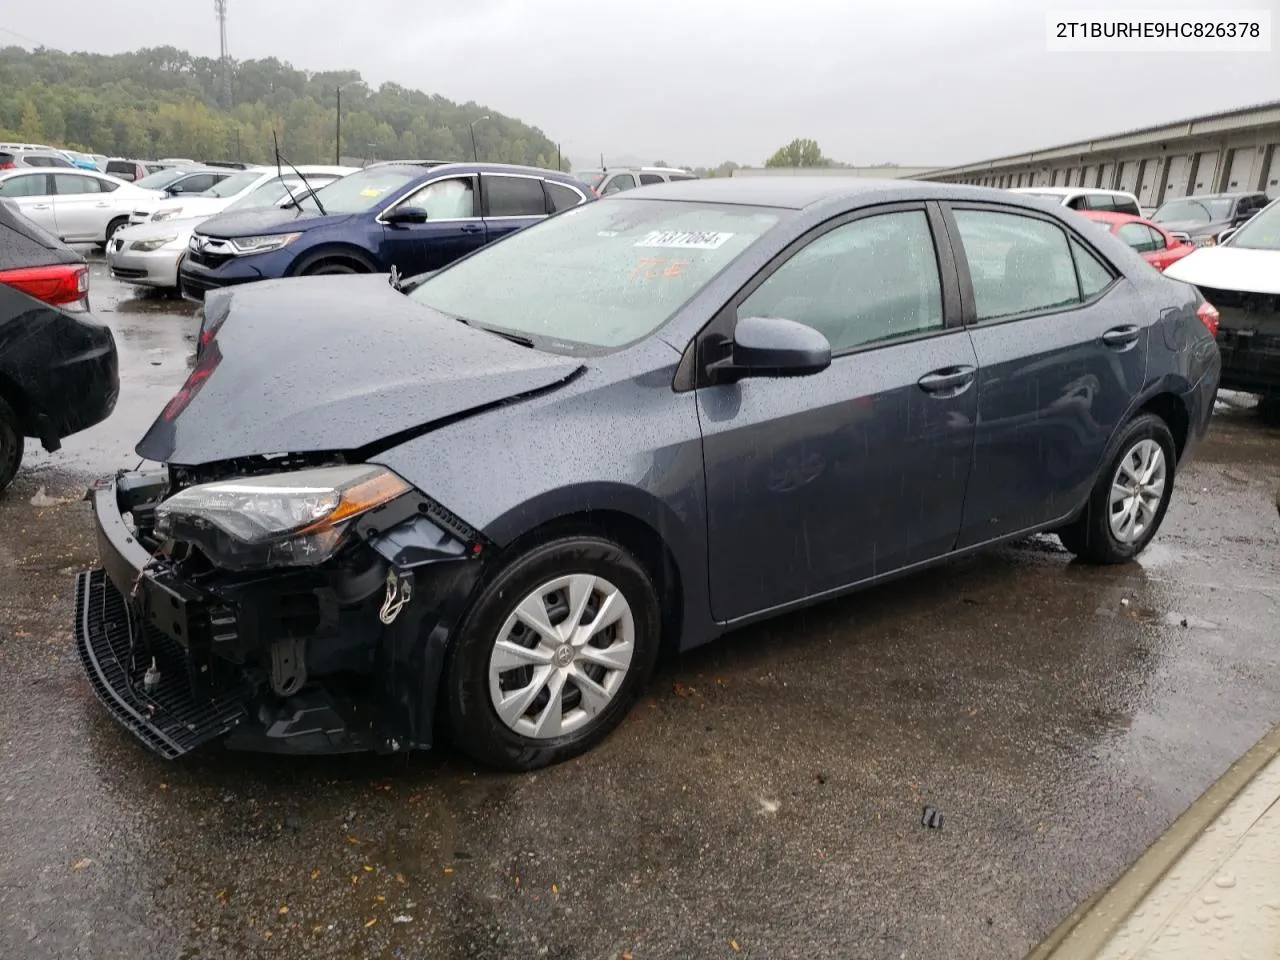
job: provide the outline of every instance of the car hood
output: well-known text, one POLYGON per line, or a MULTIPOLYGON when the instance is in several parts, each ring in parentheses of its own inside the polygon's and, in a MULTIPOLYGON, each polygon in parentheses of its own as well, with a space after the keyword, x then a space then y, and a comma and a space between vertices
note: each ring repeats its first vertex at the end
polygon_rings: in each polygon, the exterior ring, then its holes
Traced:
POLYGON ((113 237, 130 242, 174 235, 184 245, 196 226, 204 222, 206 218, 196 217, 156 222, 148 221, 119 229, 113 237))
POLYGON ((1229 221, 1215 221, 1207 224, 1201 221, 1154 221, 1167 232, 1176 232, 1185 233, 1191 236, 1216 235, 1229 226, 1229 221))
POLYGON ((349 214, 319 215, 313 211, 271 206, 269 207, 223 213, 206 221, 200 228, 200 234, 221 238, 242 237, 276 233, 305 231, 314 228, 342 223, 350 218, 349 214))
POLYGON ((1165 276, 1201 287, 1267 294, 1280 294, 1280 251, 1256 250, 1228 245, 1224 246, 1199 249, 1167 268, 1165 276))
POLYGON ((435 424, 564 384, 582 369, 580 361, 523 347, 433 311, 393 290, 385 275, 295 277, 242 287, 206 299, 206 314, 226 316, 180 392, 174 397, 135 448, 144 459, 192 467, 241 457, 382 450, 435 424))
POLYGON ((184 219, 209 217, 217 214, 238 197, 223 198, 191 196, 180 199, 168 199, 158 203, 141 202, 137 206, 138 210, 146 212, 150 215, 161 211, 181 209, 180 217, 184 219))

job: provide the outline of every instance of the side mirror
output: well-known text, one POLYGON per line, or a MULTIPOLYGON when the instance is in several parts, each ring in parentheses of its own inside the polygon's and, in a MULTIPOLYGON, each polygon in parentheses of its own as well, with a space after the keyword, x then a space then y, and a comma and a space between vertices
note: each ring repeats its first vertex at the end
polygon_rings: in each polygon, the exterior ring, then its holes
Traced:
POLYGON ((717 382, 731 382, 748 377, 795 377, 816 374, 828 368, 831 361, 831 347, 826 337, 811 327, 787 319, 764 317, 747 317, 737 320, 730 358, 711 365, 717 382))
POLYGON ((390 212, 385 219, 386 223, 393 226, 399 226, 424 223, 428 221, 428 215, 426 210, 420 207, 412 206, 401 206, 390 212))
POLYGON ((1237 228, 1229 228, 1219 233, 1216 238, 1216 244, 1220 245, 1224 243, 1232 237, 1237 232, 1237 228))

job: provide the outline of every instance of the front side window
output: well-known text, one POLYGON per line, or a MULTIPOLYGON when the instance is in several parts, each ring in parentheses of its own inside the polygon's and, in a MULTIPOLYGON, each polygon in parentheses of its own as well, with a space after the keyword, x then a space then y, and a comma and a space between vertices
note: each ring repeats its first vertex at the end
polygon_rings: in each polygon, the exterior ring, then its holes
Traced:
POLYGON ((546 202, 541 180, 535 178, 492 175, 484 175, 483 180, 487 195, 487 216, 496 218, 509 217, 543 216, 546 212, 546 202))
POLYGON ((537 347, 559 353, 591 353, 623 346, 650 334, 780 220, 794 215, 793 211, 750 206, 620 198, 608 203, 587 203, 509 236, 478 255, 458 261, 413 289, 407 296, 450 317, 466 319, 476 325, 520 333, 533 338, 537 347))
POLYGON ((825 335, 835 353, 882 341, 943 328, 941 283, 932 234, 924 211, 912 211, 871 216, 837 227, 809 243, 760 285, 738 308, 738 317, 763 316, 790 319, 812 327, 825 335))
POLYGON ((662 176, 658 174, 646 173, 641 173, 639 176, 640 185, 648 185, 661 183, 665 181, 662 176))
POLYGON ((1080 293, 1066 233, 1054 224, 1027 216, 1002 212, 961 209, 954 213, 969 267, 979 323, 1069 305, 1080 301, 1080 293))
POLYGON ((12 198, 40 196, 48 196, 47 175, 43 173, 38 173, 12 177, 0 182, 0 196, 12 198))
MULTIPOLYGON (((426 211, 428 220, 453 220, 475 218, 474 189, 473 180, 470 176, 440 180, 427 185, 407 198, 401 206, 408 207, 418 207, 426 211)), ((319 197, 323 203, 327 198, 322 192, 319 197)))

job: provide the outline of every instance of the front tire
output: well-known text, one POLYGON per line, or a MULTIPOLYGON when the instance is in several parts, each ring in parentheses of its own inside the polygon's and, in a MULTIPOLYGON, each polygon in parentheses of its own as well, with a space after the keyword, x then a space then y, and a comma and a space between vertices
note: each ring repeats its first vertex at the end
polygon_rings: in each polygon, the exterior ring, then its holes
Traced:
POLYGON ((513 771, 527 771, 573 757, 597 744, 622 721, 651 673, 659 650, 661 618, 657 593, 646 570, 623 546, 599 536, 568 536, 540 545, 512 559, 487 583, 462 623, 445 671, 444 694, 456 743, 474 758, 493 767, 513 771))
POLYGON ((24 455, 25 439, 21 425, 15 412, 4 400, 0 398, 0 492, 4 491, 16 476, 24 455))
POLYGON ((128 225, 129 221, 129 217, 125 216, 116 218, 109 223, 106 229, 104 242, 98 246, 104 250, 110 243, 115 233, 120 229, 128 225))
POLYGON ((1162 522, 1171 498, 1176 467, 1176 447, 1168 427, 1162 419, 1152 414, 1143 414, 1130 422, 1121 435, 1118 452, 1098 478, 1083 514, 1073 523, 1057 532, 1065 548, 1086 563, 1101 565, 1124 563, 1136 558, 1153 539, 1162 522))

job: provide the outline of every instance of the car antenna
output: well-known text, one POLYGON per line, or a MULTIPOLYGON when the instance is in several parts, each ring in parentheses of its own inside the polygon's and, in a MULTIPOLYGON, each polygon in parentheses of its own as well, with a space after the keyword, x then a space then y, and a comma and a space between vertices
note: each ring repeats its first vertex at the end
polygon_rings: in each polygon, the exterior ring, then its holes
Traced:
POLYGON ((290 167, 306 187, 306 191, 315 202, 321 215, 326 216, 327 212, 316 192, 311 186, 304 175, 294 166, 282 157, 278 145, 278 136, 273 128, 273 139, 278 175, 288 194, 293 206, 301 210, 301 206, 282 176, 281 167, 282 162, 290 167))

